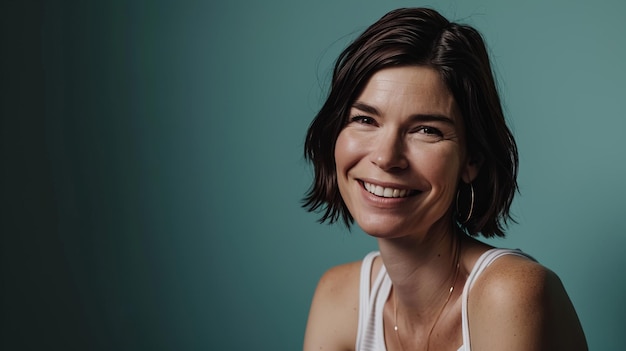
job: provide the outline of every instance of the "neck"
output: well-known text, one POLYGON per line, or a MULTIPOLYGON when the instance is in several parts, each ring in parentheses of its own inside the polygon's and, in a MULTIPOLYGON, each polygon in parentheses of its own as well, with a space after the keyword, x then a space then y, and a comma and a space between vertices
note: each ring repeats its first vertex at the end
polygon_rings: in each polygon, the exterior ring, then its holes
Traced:
POLYGON ((446 230, 424 236, 425 240, 419 240, 414 237, 406 237, 394 239, 379 239, 379 246, 382 258, 393 285, 393 292, 398 308, 402 310, 404 316, 411 316, 410 324, 427 324, 433 319, 448 296, 450 287, 453 283, 459 262, 461 235, 452 230, 446 230))

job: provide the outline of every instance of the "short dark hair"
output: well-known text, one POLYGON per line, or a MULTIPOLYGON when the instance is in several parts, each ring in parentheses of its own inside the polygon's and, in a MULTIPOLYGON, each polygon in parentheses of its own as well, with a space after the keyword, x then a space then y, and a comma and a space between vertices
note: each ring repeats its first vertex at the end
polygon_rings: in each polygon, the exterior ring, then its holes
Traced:
POLYGON ((340 217, 349 229, 354 220, 343 200, 338 189, 334 154, 336 141, 346 122, 351 105, 360 94, 372 75, 383 68, 398 66, 426 66, 438 71, 443 81, 453 95, 461 113, 466 133, 466 148, 471 159, 483 162, 478 175, 472 184, 476 195, 472 217, 466 223, 456 222, 466 233, 475 236, 481 233, 484 237, 504 236, 504 227, 511 218, 510 207, 517 188, 518 157, 516 143, 506 123, 485 44, 479 32, 472 27, 451 22, 434 10, 423 8, 404 8, 391 11, 368 28, 341 53, 335 64, 329 95, 308 129, 304 149, 305 159, 313 164, 315 173, 313 183, 303 199, 303 205, 308 211, 321 212, 320 222, 335 223, 340 217))

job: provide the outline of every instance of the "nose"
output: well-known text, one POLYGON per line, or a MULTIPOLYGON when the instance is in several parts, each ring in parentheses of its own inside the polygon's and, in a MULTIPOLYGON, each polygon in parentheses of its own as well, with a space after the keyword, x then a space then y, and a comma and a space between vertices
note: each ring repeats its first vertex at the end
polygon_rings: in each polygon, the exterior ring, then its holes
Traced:
POLYGON ((371 154, 371 162, 387 172, 399 171, 408 168, 408 161, 405 154, 405 144, 402 136, 397 133, 388 133, 390 134, 380 135, 373 146, 373 151, 371 154))

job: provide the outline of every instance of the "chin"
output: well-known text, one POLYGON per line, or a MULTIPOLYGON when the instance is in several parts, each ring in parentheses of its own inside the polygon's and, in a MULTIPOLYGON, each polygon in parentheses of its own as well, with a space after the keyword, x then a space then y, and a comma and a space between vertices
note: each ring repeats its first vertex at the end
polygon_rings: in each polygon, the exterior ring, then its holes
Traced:
POLYGON ((406 228, 406 224, 402 225, 393 221, 386 220, 384 221, 378 221, 370 219, 368 220, 356 220, 356 222, 363 232, 373 237, 380 238, 389 238, 398 237, 400 232, 402 234, 404 228, 406 228))

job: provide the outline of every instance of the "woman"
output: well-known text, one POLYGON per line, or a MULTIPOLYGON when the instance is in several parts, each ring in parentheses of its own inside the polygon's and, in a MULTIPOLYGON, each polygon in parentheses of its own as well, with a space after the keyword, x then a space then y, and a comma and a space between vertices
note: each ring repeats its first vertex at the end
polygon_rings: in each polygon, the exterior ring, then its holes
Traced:
POLYGON ((322 221, 334 222, 340 219, 350 226, 355 220, 365 232, 377 238, 379 251, 371 253, 362 261, 331 268, 321 279, 313 299, 304 342, 304 350, 587 350, 586 341, 576 313, 558 277, 521 251, 496 249, 474 238, 480 234, 486 237, 503 236, 516 184, 518 160, 515 142, 505 122, 486 50, 480 34, 471 27, 449 22, 434 10, 416 8, 393 10, 371 26, 340 55, 335 67, 330 95, 308 130, 304 154, 315 166, 315 180, 305 199, 305 206, 311 211, 322 211, 322 221))

